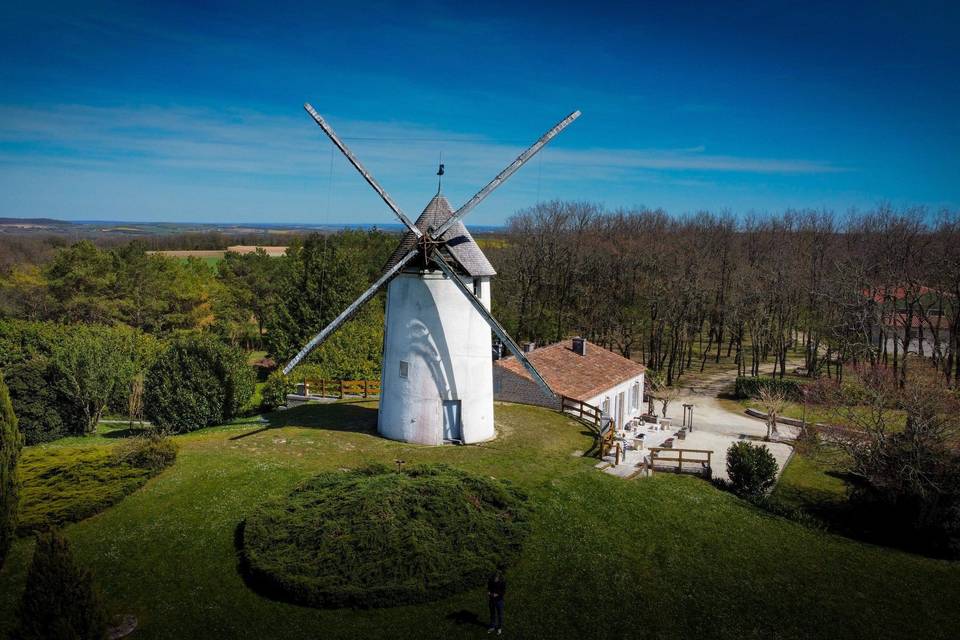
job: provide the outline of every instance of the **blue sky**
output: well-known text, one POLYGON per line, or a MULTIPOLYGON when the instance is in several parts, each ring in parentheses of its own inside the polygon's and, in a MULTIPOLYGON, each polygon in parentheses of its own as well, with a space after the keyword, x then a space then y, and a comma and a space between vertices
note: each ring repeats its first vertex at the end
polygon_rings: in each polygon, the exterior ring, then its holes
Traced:
POLYGON ((455 206, 464 201, 556 121, 577 107, 584 115, 469 217, 473 224, 498 224, 519 208, 552 198, 592 200, 613 207, 646 206, 680 214, 696 211, 777 212, 789 208, 867 209, 885 201, 896 206, 960 207, 960 77, 959 3, 812 2, 670 3, 396 3, 166 2, 5 3, 0 22, 0 216, 157 221, 383 223, 396 221, 301 109, 308 100, 327 118, 406 212, 415 216, 434 192, 439 153, 447 166, 444 189, 455 206))

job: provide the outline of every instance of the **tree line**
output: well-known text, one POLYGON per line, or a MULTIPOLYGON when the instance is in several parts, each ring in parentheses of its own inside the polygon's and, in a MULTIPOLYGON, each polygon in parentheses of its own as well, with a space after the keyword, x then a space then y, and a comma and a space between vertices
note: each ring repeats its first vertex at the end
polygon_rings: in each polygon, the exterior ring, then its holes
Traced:
MULTIPOLYGON (((803 354, 807 374, 842 379, 845 367, 862 364, 889 367, 902 383, 919 355, 954 386, 960 374, 960 225, 956 212, 931 217, 918 210, 896 211, 888 208, 840 217, 826 212, 789 212, 776 216, 736 218, 731 215, 703 213, 678 218, 647 209, 606 211, 591 203, 548 202, 515 214, 494 241, 480 240, 499 273, 492 291, 495 311, 516 339, 550 343, 577 334, 645 363, 665 386, 673 384, 687 372, 732 355, 742 375, 758 375, 761 363, 772 363, 779 378, 787 374, 787 353, 803 354)), ((61 420, 87 433, 105 411, 124 412, 124 396, 143 383, 148 369, 173 342, 187 335, 202 334, 233 348, 264 351, 281 364, 369 286, 397 242, 397 236, 379 231, 348 231, 293 239, 285 256, 229 253, 214 266, 201 260, 155 254, 140 240, 103 247, 86 240, 58 246, 43 261, 16 263, 0 276, 0 362, 17 397, 44 398, 55 392, 43 380, 60 379, 57 394, 75 394, 61 420), (76 391, 81 378, 70 384, 69 371, 84 371, 83 383, 99 380, 108 391, 76 391), (99 378, 88 371, 92 362, 111 368, 99 378)), ((383 296, 378 296, 308 359, 316 375, 332 378, 372 378, 379 374, 383 329, 383 296)), ((56 419, 47 416, 44 430, 61 433, 56 419)))
MULTIPOLYGON (((254 390, 246 353, 262 349, 279 361, 287 359, 369 285, 391 250, 396 238, 378 231, 345 231, 327 236, 317 234, 292 242, 285 256, 274 258, 261 251, 249 254, 228 253, 215 266, 196 258, 178 258, 152 253, 139 240, 108 249, 85 240, 58 248, 44 263, 16 265, 0 278, 0 367, 6 379, 21 429, 29 444, 93 432, 104 415, 143 415, 170 430, 181 431, 219 422, 260 407, 247 406, 254 390)), ((383 328, 382 301, 376 300, 310 359, 317 374, 331 378, 369 378, 378 375, 383 328)))
POLYGON ((789 211, 780 215, 737 218, 729 214, 702 213, 674 218, 659 210, 605 210, 592 203, 554 201, 523 210, 508 220, 504 244, 487 252, 499 273, 493 292, 496 312, 516 339, 551 343, 576 333, 661 371, 670 385, 686 371, 703 369, 705 362, 733 354, 742 375, 758 375, 761 362, 773 362, 775 376, 786 375, 788 351, 802 351, 808 375, 842 378, 844 365, 864 362, 889 366, 904 381, 908 365, 907 352, 925 357, 954 386, 960 376, 960 215, 947 211, 932 217, 919 208, 898 211, 888 207, 840 216, 824 211, 789 211))

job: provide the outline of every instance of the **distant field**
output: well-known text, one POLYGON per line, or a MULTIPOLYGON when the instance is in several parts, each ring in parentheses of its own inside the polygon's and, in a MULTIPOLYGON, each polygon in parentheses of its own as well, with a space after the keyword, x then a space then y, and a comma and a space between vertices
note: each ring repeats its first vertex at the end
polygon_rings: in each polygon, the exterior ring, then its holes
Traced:
POLYGON ((498 237, 486 237, 480 236, 474 238, 480 248, 485 250, 504 249, 508 248, 510 246, 510 242, 506 238, 498 237))
POLYGON ((170 257, 185 258, 189 257, 200 258, 222 258, 225 253, 223 250, 170 250, 168 251, 151 251, 147 253, 165 255, 170 257))
POLYGON ((270 257, 278 257, 285 254, 287 247, 278 245, 272 246, 238 245, 233 245, 224 250, 171 250, 151 251, 147 253, 166 255, 166 256, 183 259, 190 258, 197 258, 202 260, 212 266, 221 260, 227 252, 242 254, 254 253, 258 249, 263 249, 270 257))

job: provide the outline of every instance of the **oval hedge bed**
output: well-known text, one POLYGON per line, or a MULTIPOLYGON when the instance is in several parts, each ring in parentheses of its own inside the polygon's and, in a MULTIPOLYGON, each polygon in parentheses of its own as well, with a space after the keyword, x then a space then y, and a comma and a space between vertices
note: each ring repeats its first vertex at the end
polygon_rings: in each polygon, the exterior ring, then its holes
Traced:
POLYGON ((18 529, 21 536, 85 519, 115 504, 144 485, 149 479, 174 463, 177 453, 176 445, 168 439, 146 438, 132 438, 116 446, 72 447, 32 447, 25 449, 19 466, 23 484, 18 529))
POLYGON ((253 587, 280 599, 315 607, 381 607, 433 600, 484 584, 491 571, 516 559, 527 531, 526 496, 507 482, 481 477, 442 465, 413 466, 400 473, 385 466, 372 466, 351 471, 327 472, 308 480, 283 499, 262 505, 242 526, 242 564, 253 587))

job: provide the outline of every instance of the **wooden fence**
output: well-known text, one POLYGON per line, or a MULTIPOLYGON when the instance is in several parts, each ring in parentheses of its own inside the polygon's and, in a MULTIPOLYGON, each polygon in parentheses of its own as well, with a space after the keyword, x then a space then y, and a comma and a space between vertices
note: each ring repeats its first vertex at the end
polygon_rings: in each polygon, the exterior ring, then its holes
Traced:
POLYGON ((671 466, 676 463, 676 472, 683 472, 683 463, 700 464, 700 474, 709 479, 712 474, 711 458, 713 452, 709 450, 685 449, 679 449, 660 447, 651 447, 650 452, 650 462, 649 471, 652 475, 657 462, 667 463, 671 466), (677 454, 676 457, 667 454, 677 454))
POLYGON ((623 454, 619 442, 615 441, 616 431, 614 420, 608 418, 604 418, 602 410, 598 407, 571 397, 561 396, 561 411, 566 414, 574 416, 587 425, 595 432, 596 440, 596 456, 602 459, 611 449, 615 449, 616 463, 618 465, 623 454))
POLYGON ((600 408, 570 397, 565 396, 561 396, 561 412, 575 415, 581 420, 595 427, 599 431, 601 429, 602 413, 600 408))
POLYGON ((302 394, 306 396, 329 397, 343 398, 347 396, 368 398, 380 395, 380 380, 331 380, 306 378, 300 381, 302 394))

